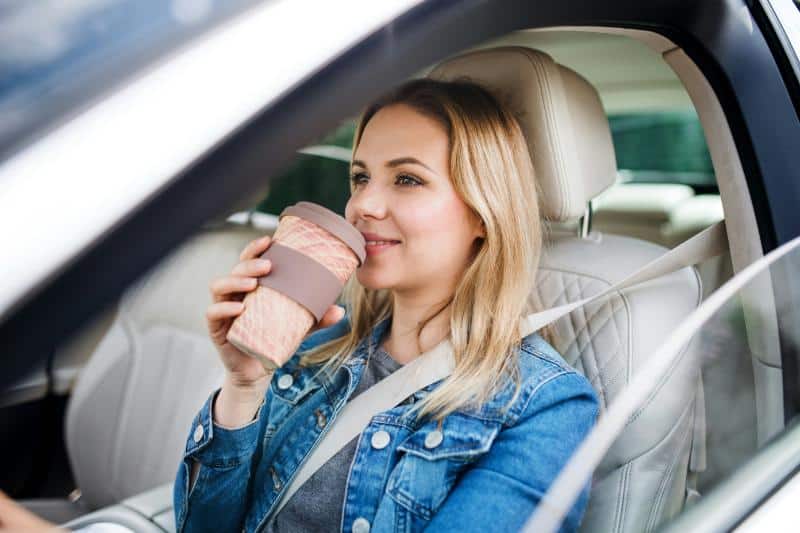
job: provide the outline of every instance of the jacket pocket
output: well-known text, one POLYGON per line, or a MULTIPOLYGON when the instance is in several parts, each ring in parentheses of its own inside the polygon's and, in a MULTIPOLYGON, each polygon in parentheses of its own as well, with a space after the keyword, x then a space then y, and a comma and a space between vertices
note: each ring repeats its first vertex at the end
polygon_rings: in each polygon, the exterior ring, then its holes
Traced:
POLYGON ((486 421, 455 413, 446 417, 441 427, 435 422, 429 422, 414 432, 398 446, 399 460, 389 477, 386 490, 388 494, 397 504, 426 521, 431 519, 444 501, 460 475, 475 461, 489 450, 500 428, 500 423, 486 421))
POLYGON ((305 369, 295 368, 281 368, 276 371, 271 380, 270 385, 270 392, 274 398, 279 400, 288 405, 293 407, 299 404, 305 398, 313 392, 320 388, 321 384, 318 379, 314 379, 312 373, 305 369))

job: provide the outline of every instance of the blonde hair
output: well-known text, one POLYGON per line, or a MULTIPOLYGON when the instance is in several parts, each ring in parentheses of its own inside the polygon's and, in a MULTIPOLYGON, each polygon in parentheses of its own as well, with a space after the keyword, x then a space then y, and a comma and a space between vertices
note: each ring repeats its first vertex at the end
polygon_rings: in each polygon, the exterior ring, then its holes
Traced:
MULTIPOLYGON (((450 82, 423 79, 407 82, 365 109, 356 129, 353 146, 354 155, 368 122, 381 108, 402 104, 439 122, 449 137, 450 175, 457 194, 485 225, 486 238, 478 241, 473 262, 467 267, 450 300, 419 325, 417 337, 428 322, 451 303, 450 338, 456 362, 454 371, 439 387, 417 404, 420 416, 429 415, 438 420, 459 408, 484 402, 510 377, 519 386, 516 355, 520 342, 519 328, 521 316, 541 309, 534 284, 543 240, 543 224, 540 218, 539 195, 527 144, 517 120, 488 90, 466 80, 450 82)), ((389 290, 371 290, 363 287, 354 275, 345 286, 342 299, 349 308, 351 327, 348 333, 304 353, 303 364, 326 363, 326 367, 339 367, 379 322, 392 314, 392 299, 389 290)), ((552 329, 539 331, 546 340, 552 341, 552 329)))

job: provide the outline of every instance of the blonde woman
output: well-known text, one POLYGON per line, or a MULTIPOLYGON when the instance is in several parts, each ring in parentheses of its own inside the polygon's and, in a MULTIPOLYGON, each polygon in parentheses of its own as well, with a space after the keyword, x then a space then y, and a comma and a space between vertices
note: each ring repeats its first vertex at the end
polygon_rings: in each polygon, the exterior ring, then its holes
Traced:
MULTIPOLYGON (((268 237, 249 243, 230 275, 211 282, 214 303, 207 310, 208 327, 227 370, 224 385, 210 396, 194 422, 173 490, 177 531, 351 531, 357 533, 394 531, 516 531, 521 527, 559 471, 595 422, 599 406, 593 389, 549 344, 547 330, 519 338, 520 318, 530 311, 542 236, 535 178, 526 144, 516 119, 487 91, 471 82, 410 81, 365 109, 356 132, 351 167, 351 195, 344 215, 367 239, 367 258, 344 290, 345 310, 334 305, 287 365, 272 373, 225 341, 226 329, 243 308, 242 298, 271 267, 257 257, 270 245, 268 237), (457 361, 452 375, 417 392, 399 405, 374 417, 366 429, 320 468, 275 515, 276 506, 291 480, 346 402, 448 337, 457 361)), ((588 498, 588 486, 562 526, 567 532, 577 529, 588 498)))

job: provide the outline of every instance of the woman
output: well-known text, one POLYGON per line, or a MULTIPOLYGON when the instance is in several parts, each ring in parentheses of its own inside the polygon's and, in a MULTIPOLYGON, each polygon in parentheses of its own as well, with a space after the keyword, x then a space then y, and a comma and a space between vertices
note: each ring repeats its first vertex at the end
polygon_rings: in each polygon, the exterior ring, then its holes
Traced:
MULTIPOLYGON (((356 131, 351 169, 351 194, 344 217, 365 235, 368 256, 342 294, 348 312, 334 305, 287 365, 272 373, 225 341, 232 320, 243 310, 243 296, 257 286, 256 277, 269 274, 270 264, 257 258, 271 243, 267 237, 249 243, 230 275, 210 284, 214 302, 207 310, 208 329, 226 368, 225 384, 209 397, 193 424, 173 491, 177 531, 416 531, 420 530, 517 531, 597 418, 598 401, 589 383, 565 363, 548 342, 548 330, 519 339, 519 319, 536 308, 531 297, 543 237, 532 163, 518 122, 489 92, 469 82, 410 81, 366 108, 356 131), (374 417, 367 428, 303 484, 276 516, 272 512, 295 473, 347 401, 446 338, 452 343, 457 365, 452 375, 417 392, 398 406, 374 417)), ((588 486, 564 523, 563 530, 576 530, 588 499, 588 486)))

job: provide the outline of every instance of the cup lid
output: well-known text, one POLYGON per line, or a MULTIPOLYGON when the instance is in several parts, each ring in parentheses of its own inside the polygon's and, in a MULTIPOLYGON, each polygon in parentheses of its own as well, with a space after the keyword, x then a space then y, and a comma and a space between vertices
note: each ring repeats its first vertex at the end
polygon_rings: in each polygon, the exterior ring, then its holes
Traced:
POLYGON ((360 267, 366 257, 365 240, 362 234, 342 216, 316 203, 304 201, 300 201, 294 205, 286 208, 281 212, 279 218, 289 215, 305 219, 318 225, 338 238, 350 248, 358 258, 360 267))

